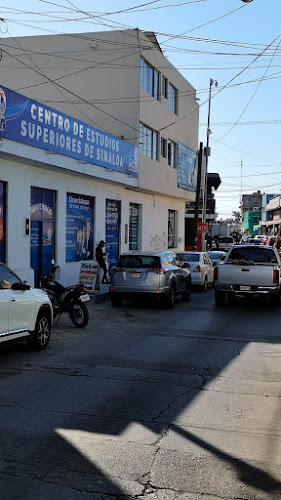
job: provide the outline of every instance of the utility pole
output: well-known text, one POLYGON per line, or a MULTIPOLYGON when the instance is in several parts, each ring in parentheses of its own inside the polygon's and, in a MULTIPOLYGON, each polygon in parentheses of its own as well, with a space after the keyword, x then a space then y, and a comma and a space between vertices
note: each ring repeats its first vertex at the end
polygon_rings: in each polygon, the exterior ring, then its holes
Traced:
MULTIPOLYGON (((204 181, 203 200, 203 205, 202 222, 206 224, 206 219, 207 197, 207 182, 208 168, 209 146, 209 137, 211 133, 210 126, 210 117, 211 107, 212 91, 212 87, 213 85, 218 86, 218 82, 217 81, 210 78, 209 92, 208 109, 207 133, 205 154, 206 162, 204 181)), ((203 247, 204 246, 203 250, 205 250, 205 244, 201 246, 203 247)), ((204 243, 203 238, 202 239, 202 243, 204 243)))
POLYGON ((198 152, 197 169, 197 176, 196 195, 194 209, 194 224, 192 238, 192 245, 194 250, 196 250, 197 246, 197 229, 198 225, 199 207, 200 202, 201 180, 202 169, 203 149, 203 144, 204 143, 200 142, 200 147, 198 152))

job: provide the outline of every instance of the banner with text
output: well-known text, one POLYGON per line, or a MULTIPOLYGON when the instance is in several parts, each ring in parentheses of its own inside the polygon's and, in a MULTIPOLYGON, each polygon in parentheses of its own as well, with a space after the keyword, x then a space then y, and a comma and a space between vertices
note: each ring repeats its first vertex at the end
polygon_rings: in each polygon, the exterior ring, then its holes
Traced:
POLYGON ((178 144, 178 187, 195 192, 196 191, 197 177, 197 153, 193 150, 184 144, 180 142, 178 144))
POLYGON ((137 147, 117 137, 99 130, 83 122, 43 104, 37 102, 2 86, 0 90, 0 137, 56 153, 126 174, 135 177, 139 176, 139 153, 137 147))

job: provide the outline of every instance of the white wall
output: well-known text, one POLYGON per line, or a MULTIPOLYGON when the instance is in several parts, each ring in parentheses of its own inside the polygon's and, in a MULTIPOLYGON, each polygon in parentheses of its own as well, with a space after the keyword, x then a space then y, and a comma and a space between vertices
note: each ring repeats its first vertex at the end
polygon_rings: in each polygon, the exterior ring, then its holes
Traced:
POLYGON ((184 246, 183 238, 184 234, 184 216, 185 204, 183 200, 144 193, 117 184, 95 179, 58 169, 42 167, 40 163, 36 166, 18 161, 8 159, 6 155, 0 154, 0 181, 7 182, 7 264, 24 279, 28 281, 33 285, 33 271, 30 267, 30 237, 24 235, 24 226, 25 218, 30 218, 30 187, 37 187, 56 191, 56 263, 61 267, 60 278, 66 286, 78 281, 80 263, 65 263, 66 217, 66 193, 70 192, 95 197, 94 228, 94 248, 101 239, 105 239, 105 198, 121 200, 121 216, 120 251, 123 252, 129 249, 125 241, 125 224, 129 224, 129 203, 138 203, 142 205, 141 230, 141 250, 161 250, 167 248, 168 209, 178 210, 178 250, 183 250, 184 246))

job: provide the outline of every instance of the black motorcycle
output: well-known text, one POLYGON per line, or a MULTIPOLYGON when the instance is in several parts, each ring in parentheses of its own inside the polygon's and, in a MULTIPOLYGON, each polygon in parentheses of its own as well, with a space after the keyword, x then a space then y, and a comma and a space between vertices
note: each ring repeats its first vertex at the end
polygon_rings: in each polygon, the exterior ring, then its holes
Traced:
POLYGON ((68 287, 64 287, 59 281, 55 279, 55 273, 59 268, 53 261, 50 274, 42 276, 40 280, 40 288, 44 290, 48 295, 52 303, 54 319, 59 316, 64 312, 69 314, 71 320, 76 327, 81 328, 85 327, 88 323, 89 317, 88 309, 85 303, 90 300, 90 298, 85 289, 84 284, 78 284, 68 287))

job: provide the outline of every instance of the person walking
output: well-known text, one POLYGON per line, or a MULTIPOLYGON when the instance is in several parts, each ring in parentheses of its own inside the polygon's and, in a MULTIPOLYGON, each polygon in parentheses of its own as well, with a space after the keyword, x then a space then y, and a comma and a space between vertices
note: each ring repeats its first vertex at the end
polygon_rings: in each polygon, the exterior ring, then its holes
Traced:
POLYGON ((106 243, 105 243, 102 239, 96 248, 96 260, 101 268, 103 269, 103 277, 101 283, 104 284, 109 284, 109 281, 107 275, 107 268, 105 258, 106 258, 106 254, 103 250, 103 247, 104 249, 106 243))

